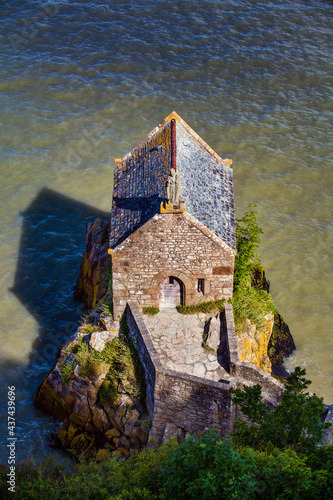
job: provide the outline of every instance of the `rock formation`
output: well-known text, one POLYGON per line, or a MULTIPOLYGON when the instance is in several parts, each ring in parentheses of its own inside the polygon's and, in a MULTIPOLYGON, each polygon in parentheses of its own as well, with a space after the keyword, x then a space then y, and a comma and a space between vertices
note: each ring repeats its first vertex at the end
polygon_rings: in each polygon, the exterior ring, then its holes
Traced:
POLYGON ((251 363, 258 367, 270 375, 271 373, 272 364, 268 354, 268 346, 274 327, 274 315, 270 314, 265 317, 265 324, 259 328, 253 325, 248 319, 246 323, 246 329, 236 335, 238 353, 240 361, 251 363))
POLYGON ((82 260, 79 276, 75 289, 75 294, 89 309, 93 309, 106 293, 108 289, 108 282, 111 278, 111 270, 109 265, 108 246, 108 237, 110 230, 110 222, 97 219, 88 225, 86 236, 86 250, 82 260))
MULTIPOLYGON (((149 423, 148 416, 139 398, 118 374, 112 373, 113 378, 112 383, 115 388, 109 397, 102 398, 101 394, 110 369, 109 359, 99 364, 96 352, 102 355, 108 344, 114 342, 116 328, 114 324, 110 330, 97 331, 87 334, 87 330, 92 329, 93 325, 80 327, 76 334, 65 344, 55 365, 37 391, 34 400, 35 405, 63 422, 52 444, 64 448, 76 458, 92 456, 99 450, 103 450, 104 456, 116 449, 126 454, 130 447, 139 448, 147 443, 149 431, 149 423), (79 356, 76 352, 81 344, 95 363, 88 374, 82 373, 83 369, 80 365, 79 356)), ((95 321, 104 326, 94 326, 95 329, 105 328, 105 318, 103 314, 95 313, 95 321)))
MULTIPOLYGON (((104 363, 100 361, 113 343, 125 341, 119 338, 119 323, 112 320, 112 296, 108 286, 111 279, 111 271, 109 263, 107 236, 111 227, 108 222, 97 219, 88 226, 86 238, 86 251, 83 258, 75 290, 76 296, 83 301, 90 310, 99 305, 88 317, 88 325, 81 326, 73 337, 65 344, 55 365, 36 392, 34 401, 36 406, 56 417, 62 423, 52 443, 67 450, 76 458, 91 456, 101 459, 116 450, 126 454, 131 447, 141 447, 147 443, 149 434, 149 418, 143 402, 139 398, 131 385, 122 380, 123 374, 112 371, 109 357, 104 363), (91 369, 87 374, 80 360, 79 349, 83 350, 91 360, 91 369), (102 397, 108 382, 112 390, 107 397, 102 397)), ((237 336, 237 344, 240 360, 253 364, 270 374, 271 367, 283 363, 284 357, 288 356, 295 346, 288 327, 280 315, 267 315, 264 327, 258 329, 248 321, 245 331, 237 336)), ((206 345, 211 350, 217 351, 220 340, 220 326, 217 318, 213 318, 206 324, 205 331, 206 345)), ((256 285, 269 292, 269 283, 266 279, 264 269, 259 267, 253 274, 252 278, 256 285)), ((171 434, 179 438, 179 429, 167 428, 165 439, 171 434)), ((144 385, 143 379, 139 382, 144 385)))

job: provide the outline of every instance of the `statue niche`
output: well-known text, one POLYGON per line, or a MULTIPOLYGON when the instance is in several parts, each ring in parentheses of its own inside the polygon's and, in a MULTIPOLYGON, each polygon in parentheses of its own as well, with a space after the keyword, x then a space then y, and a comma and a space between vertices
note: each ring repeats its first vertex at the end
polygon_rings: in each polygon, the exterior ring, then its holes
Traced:
POLYGON ((179 205, 180 182, 179 176, 173 168, 172 169, 171 167, 169 176, 167 182, 167 203, 171 205, 179 205))
POLYGON ((170 168, 169 175, 167 179, 166 186, 166 201, 162 202, 160 209, 160 213, 180 213, 185 212, 185 202, 180 201, 179 197, 180 193, 180 175, 176 172, 174 168, 170 168))

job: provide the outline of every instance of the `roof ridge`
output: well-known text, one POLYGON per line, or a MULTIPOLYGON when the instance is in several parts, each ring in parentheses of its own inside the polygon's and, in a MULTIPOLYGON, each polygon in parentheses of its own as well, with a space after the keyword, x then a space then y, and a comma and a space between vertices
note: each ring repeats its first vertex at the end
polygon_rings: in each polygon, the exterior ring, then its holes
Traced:
POLYGON ((173 119, 185 128, 186 131, 205 149, 218 161, 225 167, 229 167, 232 163, 232 159, 223 159, 201 138, 181 117, 176 111, 173 111, 163 119, 161 123, 152 129, 147 135, 122 158, 116 158, 115 161, 118 164, 127 161, 135 152, 141 148, 173 119))

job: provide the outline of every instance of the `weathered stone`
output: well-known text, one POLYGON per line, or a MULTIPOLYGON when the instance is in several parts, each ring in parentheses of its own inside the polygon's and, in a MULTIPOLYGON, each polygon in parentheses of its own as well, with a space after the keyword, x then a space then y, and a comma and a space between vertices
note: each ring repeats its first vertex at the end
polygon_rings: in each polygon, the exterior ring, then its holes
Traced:
POLYGON ((110 316, 106 316, 104 313, 100 313, 98 321, 98 325, 105 331, 108 331, 109 335, 108 337, 108 341, 111 340, 119 335, 119 331, 120 325, 119 321, 115 320, 110 316))
POLYGON ((104 350, 106 343, 108 339, 108 332, 106 331, 102 331, 100 332, 94 332, 91 334, 89 343, 90 347, 91 347, 97 351, 101 352, 104 350))
POLYGON ((168 422, 167 422, 165 426, 165 429, 163 435, 162 442, 165 443, 169 441, 170 439, 174 438, 178 440, 179 441, 184 438, 186 433, 183 429, 172 423, 168 422))
POLYGON ((219 318, 213 317, 210 321, 209 323, 206 342, 207 346, 216 351, 217 351, 220 343, 220 322, 219 318))
POLYGON ((105 432, 108 428, 109 424, 109 420, 106 413, 102 408, 98 408, 97 406, 93 406, 91 410, 92 416, 92 423, 95 427, 97 429, 102 432, 105 432))
POLYGON ((205 366, 201 364, 196 364, 198 365, 193 366, 193 375, 195 375, 199 377, 204 377, 206 373, 205 366))
POLYGON ((268 346, 272 333, 274 318, 273 314, 265 315, 265 323, 263 327, 257 329, 256 325, 252 325, 248 319, 246 323, 246 329, 237 333, 236 338, 238 350, 239 360, 244 362, 253 364, 269 374, 271 373, 271 362, 268 356, 268 346))
POLYGON ((118 438, 120 436, 120 432, 117 429, 113 428, 114 429, 110 429, 105 433, 106 439, 110 441, 114 438, 118 438))

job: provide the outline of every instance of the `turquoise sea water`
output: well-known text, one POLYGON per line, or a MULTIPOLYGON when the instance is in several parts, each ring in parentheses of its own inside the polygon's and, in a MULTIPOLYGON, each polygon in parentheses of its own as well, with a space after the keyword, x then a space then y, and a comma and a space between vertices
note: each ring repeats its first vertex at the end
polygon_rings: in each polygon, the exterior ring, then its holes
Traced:
MULTIPOLYGON (((286 366, 303 365, 313 382, 311 390, 333 404, 332 270, 332 79, 332 1, 218 1, 208 0, 158 1, 13 1, 1 6, 0 70, 1 224, 0 266, 1 384, 3 390, 0 417, 2 443, 7 438, 6 387, 15 384, 17 399, 17 453, 20 458, 35 449, 47 449, 47 435, 57 426, 54 420, 33 408, 32 399, 34 391, 56 359, 56 351, 75 328, 83 311, 71 295, 85 246, 85 219, 90 216, 108 214, 111 204, 114 158, 123 156, 174 109, 221 157, 233 159, 236 215, 240 217, 250 202, 258 204, 258 220, 264 231, 260 252, 277 306, 289 325, 298 348, 286 366)), ((7 451, 2 448, 1 460, 6 460, 7 451)))

